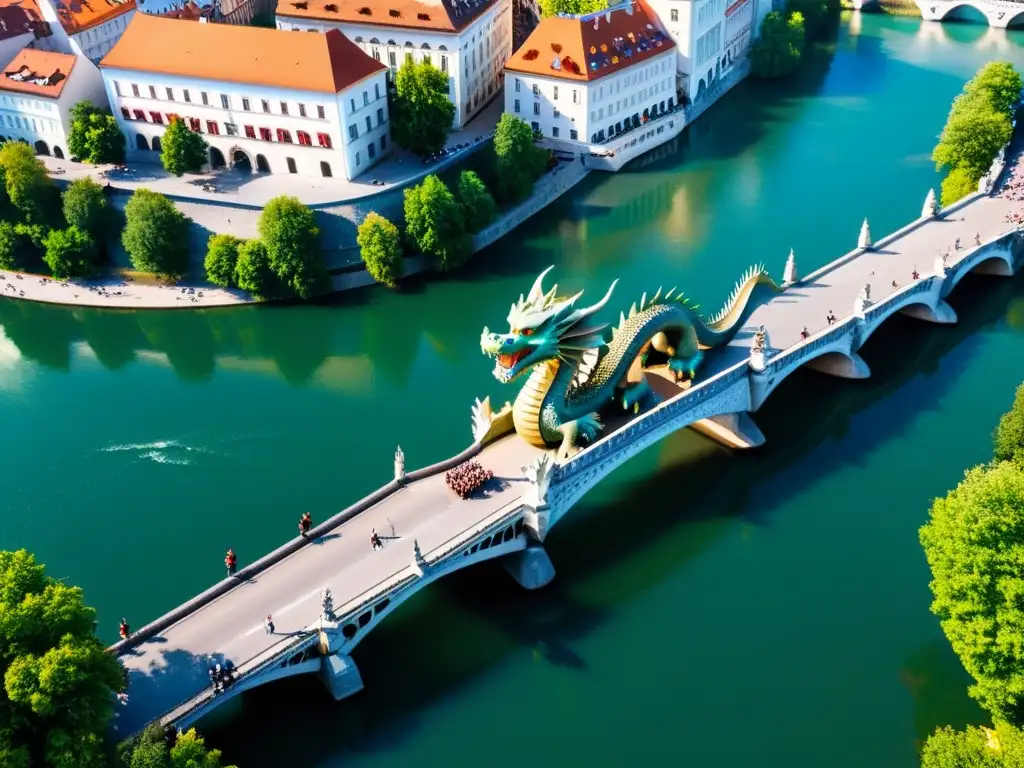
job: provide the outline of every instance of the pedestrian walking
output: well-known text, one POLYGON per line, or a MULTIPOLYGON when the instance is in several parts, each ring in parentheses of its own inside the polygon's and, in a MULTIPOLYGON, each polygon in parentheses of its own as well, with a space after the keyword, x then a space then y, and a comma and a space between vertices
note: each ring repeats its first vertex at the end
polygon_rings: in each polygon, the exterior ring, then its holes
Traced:
POLYGON ((272 619, 272 615, 268 615, 265 620, 265 627, 267 634, 271 635, 275 634, 275 626, 272 619))
POLYGON ((122 618, 120 623, 119 630, 119 634, 122 639, 127 639, 131 633, 130 631, 130 627, 126 619, 122 618))
POLYGON ((229 577, 235 575, 237 568, 237 558, 232 549, 229 549, 225 557, 225 565, 227 569, 227 573, 229 577))
POLYGON ((305 538, 311 529, 312 525, 311 515, 306 511, 301 517, 298 525, 301 536, 305 538))

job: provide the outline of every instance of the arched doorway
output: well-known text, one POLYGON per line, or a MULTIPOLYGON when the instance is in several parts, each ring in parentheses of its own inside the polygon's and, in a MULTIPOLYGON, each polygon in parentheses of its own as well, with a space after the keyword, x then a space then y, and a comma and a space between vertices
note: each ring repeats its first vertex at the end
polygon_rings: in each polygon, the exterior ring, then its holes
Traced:
POLYGON ((64 159, 64 152, 60 147, 55 145, 53 149, 53 156, 59 159, 64 159))
POLYGON ((36 153, 43 155, 50 155, 49 149, 45 142, 40 140, 35 142, 34 147, 36 153))
POLYGON ((210 165, 212 169, 218 169, 223 168, 227 165, 223 153, 218 148, 210 146, 208 152, 210 165))
POLYGON ((232 168, 245 172, 252 172, 252 164, 248 155, 243 151, 237 148, 231 151, 231 158, 232 168))
POLYGON ((161 142, 159 137, 154 137, 152 140, 152 150, 155 152, 161 152, 162 150, 161 142))
POLYGON ((136 143, 137 149, 145 151, 149 151, 149 146, 147 141, 145 137, 141 134, 136 134, 136 143))
POLYGON ((694 98, 694 103, 699 103, 703 99, 706 94, 706 84, 704 79, 700 79, 697 92, 694 98))
POLYGON ((262 154, 258 154, 256 158, 256 167, 258 171, 263 172, 270 172, 270 167, 266 158, 262 154))

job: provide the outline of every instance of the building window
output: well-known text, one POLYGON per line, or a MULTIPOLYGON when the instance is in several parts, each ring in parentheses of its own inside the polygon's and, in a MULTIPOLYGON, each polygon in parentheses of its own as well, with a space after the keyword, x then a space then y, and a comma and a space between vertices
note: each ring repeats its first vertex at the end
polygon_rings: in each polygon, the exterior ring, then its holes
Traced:
POLYGON ((244 132, 246 137, 254 139, 256 138, 256 134, 254 126, 246 125, 244 128, 244 132))
MULTIPOLYGON (((122 117, 127 120, 131 120, 132 118, 131 114, 128 108, 124 107, 121 107, 122 117)), ((10 115, 7 115, 8 125, 12 124, 10 115)))
POLYGON ((570 129, 570 139, 574 141, 578 140, 578 134, 577 130, 573 129, 570 129))
POLYGON ((230 104, 229 97, 225 94, 220 94, 221 107, 224 109, 230 109, 230 104))
POLYGON ((515 80, 515 92, 518 93, 521 91, 521 82, 517 77, 515 80))
POLYGON ((292 143, 292 139, 289 131, 285 129, 280 129, 280 127, 277 131, 277 141, 285 143, 292 143))
POLYGON ((371 118, 368 114, 365 118, 367 132, 372 131, 372 123, 371 118))
POLYGON ((174 100, 173 90, 170 86, 165 89, 166 93, 166 96, 168 100, 174 100))
POLYGON ((201 100, 203 105, 209 105, 208 94, 207 92, 201 92, 201 100))
POLYGON ((539 123, 535 121, 534 120, 531 124, 532 129, 535 134, 540 132, 539 123))
POLYGON ((350 109, 351 113, 356 111, 356 104, 354 98, 350 98, 350 109))
POLYGON ((361 167, 361 154, 358 150, 356 153, 356 163, 357 167, 361 167))
MULTIPOLYGON (((120 84, 118 81, 114 81, 114 86, 115 92, 117 96, 122 97, 123 95, 121 91, 120 84)), ((6 100, 9 97, 5 97, 6 100)))
POLYGON ((303 131, 297 131, 297 135, 298 143, 303 146, 311 146, 311 140, 309 134, 303 131))
POLYGON ((533 93, 536 97, 540 95, 539 85, 535 84, 534 84, 532 88, 533 93))
POLYGON ((369 105, 370 101, 369 96, 367 91, 363 91, 362 93, 363 99, 363 105, 365 106, 369 105))
POLYGON ((380 147, 382 152, 384 152, 386 148, 387 144, 387 137, 383 135, 380 139, 380 147))
POLYGON ((332 148, 331 139, 329 135, 325 133, 317 133, 319 146, 326 148, 332 148))
POLYGON ((560 112, 556 107, 553 111, 553 117, 555 118, 559 118, 560 116, 560 112))
POLYGON ((448 73, 448 59, 446 55, 440 55, 440 70, 444 73, 448 73))
MULTIPOLYGON (((320 166, 323 177, 332 177, 332 172, 329 164, 325 161, 321 161, 320 166)), ((357 152, 357 166, 359 158, 357 152)))
POLYGON ((558 87, 556 84, 553 88, 553 100, 557 100, 558 98, 558 87))
POLYGON ((372 47, 372 56, 376 61, 380 61, 381 60, 379 48, 374 47, 373 49, 372 47))
POLYGON ((230 136, 238 136, 238 128, 237 124, 229 123, 225 123, 226 134, 230 136))
POLYGON ((577 89, 573 89, 573 101, 574 105, 579 103, 578 91, 577 89))
MULTIPOLYGON (((354 140, 358 139, 358 129, 356 125, 353 124, 348 126, 349 135, 351 140, 354 140)), ((323 133, 318 135, 324 135, 323 133)))
POLYGON ((298 106, 299 110, 299 115, 304 118, 307 117, 305 105, 300 103, 298 106))
POLYGON ((369 157, 371 160, 375 158, 376 152, 376 145, 372 142, 368 144, 367 149, 369 157))
POLYGON ((242 102, 242 107, 244 111, 250 111, 250 104, 249 99, 243 97, 242 102))
POLYGON ((393 51, 389 51, 388 55, 390 68, 393 69, 397 68, 396 59, 396 53, 393 51))
POLYGON ((271 112, 270 108, 270 104, 268 100, 262 100, 262 108, 264 113, 269 113, 271 112))
POLYGON ((379 99, 380 97, 380 92, 379 83, 375 83, 374 87, 375 91, 375 99, 379 99))
POLYGON ((558 138, 559 136, 559 127, 555 126, 553 127, 552 128, 552 137, 554 138, 558 138))
POLYGON ((286 102, 282 101, 281 103, 280 101, 281 113, 283 115, 287 115, 289 114, 288 110, 288 106, 286 102))
POLYGON ((289 173, 296 174, 297 170, 296 164, 294 158, 288 157, 286 159, 287 166, 289 173))
POLYGON ((136 120, 145 121, 145 114, 143 110, 137 109, 134 112, 134 116, 136 120))
POLYGON ((140 93, 138 85, 134 84, 132 86, 132 90, 133 94, 135 97, 139 97, 140 93))
POLYGON ((678 22, 679 18, 678 9, 672 9, 670 12, 670 20, 673 22, 678 22))
POLYGON ((520 113, 520 100, 515 98, 514 103, 514 112, 516 113, 520 113))
POLYGON ((184 88, 183 92, 184 100, 187 103, 191 103, 190 94, 188 90, 184 88))
POLYGON ((265 141, 272 141, 272 134, 270 129, 262 126, 259 130, 260 138, 265 141))
POLYGON ((161 113, 157 111, 152 111, 149 113, 152 122, 154 123, 163 124, 163 118, 161 113))
POLYGON ((317 105, 317 109, 318 117, 320 119, 325 119, 325 108, 322 106, 317 105))
POLYGON ((540 103, 538 102, 534 102, 533 107, 533 114, 536 115, 540 115, 540 103))
POLYGON ((150 96, 151 98, 156 99, 157 97, 156 92, 156 88, 153 86, 149 86, 149 90, 150 96))
POLYGON ((210 135, 219 135, 219 124, 215 121, 207 121, 207 130, 210 135))
POLYGON ((196 118, 188 118, 189 126, 190 130, 194 132, 201 133, 201 121, 196 118))

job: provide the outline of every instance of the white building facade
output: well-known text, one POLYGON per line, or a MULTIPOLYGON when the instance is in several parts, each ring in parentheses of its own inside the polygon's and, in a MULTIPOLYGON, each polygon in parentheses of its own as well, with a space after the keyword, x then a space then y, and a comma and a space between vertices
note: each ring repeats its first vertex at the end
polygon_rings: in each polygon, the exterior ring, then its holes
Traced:
POLYGON ((208 142, 210 167, 247 167, 255 171, 355 179, 392 151, 386 89, 386 68, 368 59, 337 31, 318 40, 299 38, 274 30, 176 20, 139 14, 122 40, 100 66, 112 111, 127 138, 129 159, 159 162, 163 134, 172 117, 179 117, 208 142), (329 43, 340 50, 328 55, 346 59, 335 63, 336 72, 347 71, 349 77, 337 91, 314 88, 315 79, 300 72, 292 79, 279 66, 297 59, 301 69, 325 65, 323 59, 312 55, 304 62, 302 49, 314 50, 329 43), (215 58, 224 53, 244 49, 269 66, 265 73, 255 70, 223 71, 221 78, 215 58), (209 48, 211 60, 192 67, 182 56, 177 72, 166 70, 175 68, 174 48, 189 46, 190 30, 202 39, 192 41, 195 47, 209 48), (258 81, 262 75, 294 80, 294 85, 236 81, 236 73, 258 81), (152 55, 155 38, 162 38, 170 50, 152 55), (145 27, 140 35, 133 34, 141 21, 145 27), (156 59, 155 66, 147 66, 147 59, 156 59))
POLYGON ((545 138, 596 145, 642 125, 676 108, 676 48, 640 3, 626 3, 609 11, 575 19, 549 18, 542 21, 506 67, 505 111, 520 117, 545 138))
POLYGON ((430 61, 432 65, 449 76, 449 96, 456 107, 453 128, 460 129, 496 95, 503 82, 503 68, 512 53, 512 0, 470 0, 448 6, 442 3, 390 3, 386 0, 360 0, 350 6, 322 0, 279 0, 277 8, 277 26, 280 30, 311 32, 339 29, 368 55, 387 66, 392 78, 405 61, 430 61), (467 9, 456 16, 452 9, 467 9))
POLYGON ((100 73, 93 63, 80 57, 24 48, 4 67, 0 79, 0 140, 21 140, 31 145, 38 154, 68 157, 67 135, 70 130, 70 113, 75 104, 85 99, 102 108, 106 106, 104 87, 100 73))
POLYGON ((89 5, 75 0, 37 0, 43 20, 49 23, 51 34, 36 41, 35 46, 39 49, 84 56, 96 63, 111 50, 125 30, 136 12, 135 0, 97 0, 89 5))

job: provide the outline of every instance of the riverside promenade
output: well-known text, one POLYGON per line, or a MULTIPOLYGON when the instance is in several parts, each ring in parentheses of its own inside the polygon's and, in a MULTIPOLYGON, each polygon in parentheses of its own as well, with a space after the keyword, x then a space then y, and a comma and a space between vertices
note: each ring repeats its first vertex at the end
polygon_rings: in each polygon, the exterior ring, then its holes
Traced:
POLYGON ((1024 262, 1024 240, 1012 220, 1021 213, 1017 157, 1005 171, 998 160, 991 176, 1003 179, 993 191, 975 194, 941 212, 926 204, 921 217, 892 235, 859 246, 801 280, 789 265, 787 290, 755 310, 731 344, 711 354, 696 384, 678 387, 653 408, 610 425, 598 441, 562 461, 509 433, 509 419, 478 406, 472 420, 474 441, 461 455, 407 475, 397 456, 395 479, 313 530, 309 540, 295 539, 113 646, 127 669, 129 705, 118 709, 117 735, 128 736, 155 719, 185 727, 229 698, 251 688, 296 674, 319 674, 337 700, 364 687, 350 652, 372 629, 414 593, 454 570, 495 557, 526 589, 544 586, 555 574, 542 545, 549 530, 602 478, 640 451, 680 428, 712 422, 737 438, 727 444, 753 446, 758 440, 743 440, 743 424, 785 376, 805 365, 839 377, 862 378, 870 373, 856 351, 886 319, 898 311, 938 323, 956 322, 945 298, 968 271, 1010 276, 1024 262), (474 456, 496 477, 481 493, 462 501, 447 488, 442 473, 474 456), (207 676, 208 666, 230 660, 237 670, 237 683, 215 696, 207 676), (384 540, 385 548, 374 552, 369 539, 374 529, 384 540), (325 586, 331 590, 333 602, 326 611, 320 596, 325 586), (274 617, 275 634, 265 632, 263 618, 274 617))

